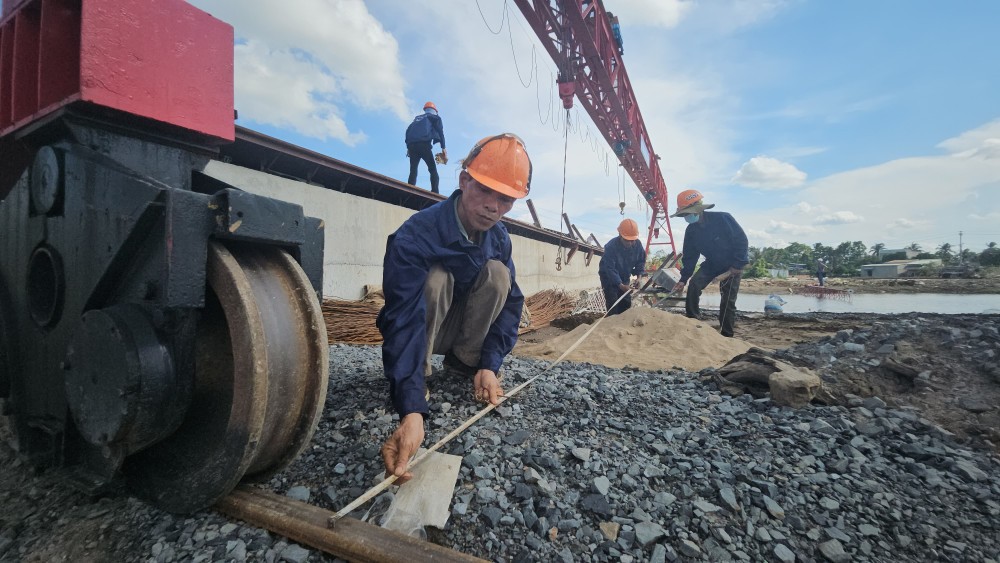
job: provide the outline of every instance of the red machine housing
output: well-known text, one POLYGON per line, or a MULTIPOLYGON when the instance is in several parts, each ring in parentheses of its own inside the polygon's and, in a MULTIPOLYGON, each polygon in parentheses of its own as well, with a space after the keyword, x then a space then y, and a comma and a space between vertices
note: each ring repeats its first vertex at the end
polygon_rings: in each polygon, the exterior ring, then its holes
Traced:
POLYGON ((0 137, 4 137, 70 103, 80 101, 173 125, 222 141, 234 140, 233 27, 180 0, 7 0, 0 31, 0 137))

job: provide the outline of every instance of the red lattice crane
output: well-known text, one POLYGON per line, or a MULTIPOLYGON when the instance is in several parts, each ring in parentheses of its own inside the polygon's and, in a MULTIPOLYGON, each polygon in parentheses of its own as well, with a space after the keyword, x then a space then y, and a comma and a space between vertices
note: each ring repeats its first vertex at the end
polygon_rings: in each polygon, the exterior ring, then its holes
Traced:
POLYGON ((610 17, 600 0, 513 0, 559 68, 557 81, 564 108, 572 108, 574 95, 578 98, 646 200, 652 211, 646 244, 647 255, 652 245, 669 245, 671 251, 676 251, 667 212, 668 196, 663 176, 658 163, 659 156, 654 152, 623 62, 619 32, 617 41, 610 17))

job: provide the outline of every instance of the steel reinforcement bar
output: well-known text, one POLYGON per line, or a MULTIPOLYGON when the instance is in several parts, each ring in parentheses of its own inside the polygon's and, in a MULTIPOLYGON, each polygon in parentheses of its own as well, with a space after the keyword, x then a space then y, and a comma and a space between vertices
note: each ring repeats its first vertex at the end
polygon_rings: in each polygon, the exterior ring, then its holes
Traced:
POLYGON ((240 486, 216 504, 215 509, 229 516, 268 530, 297 542, 353 562, 385 563, 390 562, 458 562, 469 563, 486 561, 426 541, 351 518, 343 518, 334 529, 327 526, 334 513, 330 511, 277 494, 247 486, 240 486))

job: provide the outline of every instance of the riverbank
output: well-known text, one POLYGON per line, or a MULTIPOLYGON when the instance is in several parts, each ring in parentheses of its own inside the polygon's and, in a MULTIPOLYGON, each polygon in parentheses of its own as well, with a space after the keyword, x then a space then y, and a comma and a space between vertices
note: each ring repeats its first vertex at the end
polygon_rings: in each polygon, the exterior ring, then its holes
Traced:
MULTIPOLYGON (((920 293, 967 294, 1000 294, 1000 275, 975 279, 908 278, 903 279, 843 278, 828 278, 825 286, 832 289, 847 290, 857 293, 898 293, 903 294, 920 293)), ((741 279, 740 292, 749 294, 800 293, 808 286, 813 286, 817 284, 816 278, 800 276, 785 279, 769 278, 741 279)))
MULTIPOLYGON (((845 290, 861 294, 894 293, 902 294, 923 293, 956 294, 1000 294, 1000 276, 994 275, 988 277, 967 279, 919 278, 891 279, 857 278, 827 278, 825 286, 832 289, 845 290)), ((751 294, 800 293, 808 286, 817 285, 817 280, 813 277, 798 276, 784 279, 772 278, 745 278, 741 281, 740 292, 751 294)))

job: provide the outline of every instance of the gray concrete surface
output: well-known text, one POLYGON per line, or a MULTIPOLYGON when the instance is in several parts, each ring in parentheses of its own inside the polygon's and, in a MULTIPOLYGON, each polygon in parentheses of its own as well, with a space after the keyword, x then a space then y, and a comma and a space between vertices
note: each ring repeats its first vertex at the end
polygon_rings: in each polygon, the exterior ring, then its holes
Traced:
MULTIPOLYGON (((326 228, 324 263, 324 296, 353 300, 362 298, 364 285, 381 285, 385 239, 415 211, 403 207, 342 193, 218 161, 212 161, 205 170, 206 174, 251 193, 283 200, 301 205, 307 214, 324 220, 326 228)), ((557 271, 555 263, 558 249, 555 245, 512 235, 513 251, 518 284, 526 296, 548 289, 559 288, 572 292, 599 286, 598 274, 599 256, 595 256, 588 267, 582 253, 575 255, 569 265, 563 264, 561 271, 557 271)))

